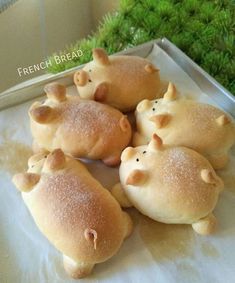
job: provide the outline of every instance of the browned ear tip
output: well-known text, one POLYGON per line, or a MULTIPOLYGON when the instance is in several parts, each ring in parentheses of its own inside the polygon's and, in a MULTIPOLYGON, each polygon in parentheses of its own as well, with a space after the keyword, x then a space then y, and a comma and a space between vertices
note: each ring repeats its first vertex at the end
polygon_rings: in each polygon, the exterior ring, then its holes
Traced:
POLYGON ((29 111, 29 113, 32 119, 39 123, 44 124, 49 123, 54 117, 54 110, 50 107, 45 105, 34 108, 29 111))
POLYGON ((220 116, 216 119, 216 121, 219 126, 223 126, 231 122, 229 118, 225 115, 224 114, 220 116))
POLYGON ((135 155, 136 151, 133 147, 126 147, 128 148, 124 149, 121 155, 121 161, 124 162, 131 158, 131 157, 135 155))
POLYGON ((168 88, 166 93, 165 93, 163 98, 166 102, 167 101, 175 100, 177 96, 176 89, 175 85, 173 83, 169 82, 168 88))
POLYGON ((149 63, 150 64, 145 65, 145 67, 144 67, 146 72, 150 73, 154 73, 159 71, 160 70, 156 68, 153 64, 149 63))
POLYGON ((155 115, 149 118, 150 121, 154 122, 156 126, 158 129, 163 127, 167 125, 170 119, 170 115, 168 114, 158 114, 160 115, 155 115))
POLYGON ((96 230, 88 228, 86 228, 84 232, 84 236, 87 241, 93 244, 93 247, 96 251, 97 245, 98 235, 96 230))
POLYGON ((40 179, 40 175, 33 173, 20 173, 13 176, 12 181, 19 190, 23 192, 28 192, 32 190, 33 186, 34 186, 38 183, 40 179))
POLYGON ((108 56, 106 52, 103 48, 96 48, 92 51, 94 62, 95 60, 95 63, 102 65, 109 65, 110 63, 108 56))
POLYGON ((126 115, 123 115, 119 121, 119 123, 120 127, 123 132, 127 132, 130 128, 131 127, 126 115))
POLYGON ((130 185, 137 186, 143 184, 146 179, 146 172, 145 172, 141 170, 136 169, 132 171, 128 177, 126 181, 126 185, 130 185))
POLYGON ((209 169, 204 169, 202 170, 201 171, 201 177, 204 182, 210 184, 215 184, 216 182, 213 172, 209 169))
POLYGON ((64 85, 54 82, 53 82, 46 85, 45 84, 44 90, 46 93, 48 98, 53 100, 57 102, 61 102, 65 100, 66 98, 66 87, 64 85))
POLYGON ((162 148, 163 143, 161 138, 155 133, 154 133, 150 142, 148 146, 150 149, 154 150, 158 150, 162 148))
POLYGON ((46 161, 46 165, 51 171, 58 170, 62 169, 64 167, 66 159, 65 160, 65 156, 62 150, 60 149, 55 149, 49 154, 46 161))

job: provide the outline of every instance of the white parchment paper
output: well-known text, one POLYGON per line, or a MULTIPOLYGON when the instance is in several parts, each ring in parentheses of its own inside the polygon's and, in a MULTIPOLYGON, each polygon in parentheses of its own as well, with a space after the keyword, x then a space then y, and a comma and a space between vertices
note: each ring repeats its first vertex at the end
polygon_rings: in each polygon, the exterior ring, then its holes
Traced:
MULTIPOLYGON (((125 242, 116 256, 104 263, 97 265, 93 271, 92 275, 79 282, 133 282, 137 283, 154 282, 184 283, 197 282, 214 283, 219 282, 230 283, 235 281, 235 181, 234 174, 235 161, 232 157, 228 167, 218 173, 225 179, 226 189, 222 194, 215 210, 219 223, 218 231, 214 235, 205 237, 195 234, 190 226, 182 225, 167 225, 154 222, 138 213, 133 209, 127 210, 133 218, 135 225, 134 233, 125 242)), ((26 170, 27 159, 30 154, 31 137, 27 112, 32 101, 0 112, 0 283, 67 283, 76 281, 68 278, 63 269, 61 255, 47 240, 38 230, 22 200, 20 193, 16 190, 11 182, 12 175, 17 172, 26 170)), ((204 94, 188 75, 178 66, 157 45, 148 58, 161 70, 162 79, 174 82, 180 92, 194 99, 215 105, 214 101, 204 94)), ((101 181, 104 186, 109 189, 118 181, 118 169, 109 168, 98 162, 91 162, 87 166, 94 176, 101 181)), ((76 93, 75 87, 69 87, 68 93, 76 93)))

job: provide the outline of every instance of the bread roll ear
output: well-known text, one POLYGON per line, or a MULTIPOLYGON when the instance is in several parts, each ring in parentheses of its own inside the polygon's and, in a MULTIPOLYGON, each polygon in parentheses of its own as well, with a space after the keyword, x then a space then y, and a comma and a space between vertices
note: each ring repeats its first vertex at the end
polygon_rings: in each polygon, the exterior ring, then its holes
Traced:
POLYGON ((130 125, 126 115, 123 115, 119 121, 119 124, 122 131, 124 132, 128 131, 128 130, 130 127, 130 125))
POLYGON ((94 49, 93 50, 93 58, 95 63, 99 65, 105 66, 110 64, 110 62, 107 54, 105 50, 101 48, 96 48, 94 49))
POLYGON ((45 165, 48 170, 49 168, 49 171, 54 171, 58 170, 63 169, 66 161, 65 156, 62 150, 60 149, 55 149, 49 154, 46 160, 46 161, 45 165))
POLYGON ((17 188, 18 189, 23 192, 27 192, 31 191, 34 186, 38 183, 40 179, 40 175, 32 173, 21 173, 14 175, 12 180, 15 185, 17 188))
POLYGON ((170 115, 168 114, 158 114, 160 115, 155 115, 149 118, 150 121, 154 122, 157 129, 159 129, 167 125, 170 119, 170 115))
POLYGON ((229 123, 230 123, 230 119, 225 115, 224 114, 222 115, 216 119, 216 121, 219 126, 223 126, 229 123))
POLYGON ((216 179, 215 179, 212 171, 208 169, 204 169, 202 170, 201 171, 201 177, 204 182, 210 184, 214 184, 216 183, 216 179))
POLYGON ((126 181, 126 185, 130 185, 137 186, 144 184, 144 181, 145 183, 147 177, 147 173, 145 171, 137 169, 136 169, 132 171, 129 175, 126 181))
POLYGON ((55 118, 56 114, 54 109, 48 106, 44 105, 42 106, 38 106, 40 107, 33 108, 29 111, 29 115, 30 115, 32 119, 38 123, 42 124, 46 124, 51 122, 51 120, 55 118))
POLYGON ((146 99, 142 100, 137 106, 136 111, 139 113, 143 112, 150 108, 152 104, 150 100, 146 99))
POLYGON ((94 100, 100 102, 104 102, 106 99, 108 92, 108 84, 105 82, 103 82, 99 84, 96 88, 94 95, 94 100))
POLYGON ((136 152, 134 148, 132 147, 128 147, 122 152, 121 157, 121 161, 124 162, 128 160, 133 156, 134 156, 136 152))
POLYGON ((145 65, 145 67, 144 67, 146 72, 150 73, 154 73, 159 71, 160 70, 156 68, 153 64, 149 63, 150 64, 145 65))
POLYGON ((63 85, 55 82, 51 82, 53 83, 48 84, 44 87, 44 91, 46 92, 48 98, 56 102, 61 102, 65 100, 66 100, 66 87, 63 85))
POLYGON ((148 146, 149 149, 153 151, 156 151, 162 149, 163 145, 162 140, 157 134, 153 134, 152 138, 148 146))
POLYGON ((175 100, 177 96, 176 91, 175 85, 173 83, 169 82, 168 88, 166 93, 164 95, 163 100, 166 101, 170 101, 175 100))

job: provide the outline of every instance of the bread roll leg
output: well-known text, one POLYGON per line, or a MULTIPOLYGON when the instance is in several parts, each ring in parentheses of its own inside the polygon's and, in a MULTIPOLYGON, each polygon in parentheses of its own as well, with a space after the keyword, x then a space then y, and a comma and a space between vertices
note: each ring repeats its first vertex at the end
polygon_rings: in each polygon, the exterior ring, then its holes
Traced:
POLYGON ((92 264, 81 262, 76 262, 69 257, 68 257, 65 255, 63 255, 63 262, 65 270, 69 276, 75 279, 77 279, 85 277, 90 274, 94 266, 94 264, 92 264))
POLYGON ((113 187, 111 191, 111 192, 114 197, 118 202, 121 206, 122 207, 127 208, 132 206, 132 205, 126 196, 120 182, 113 186, 113 187))
POLYGON ((217 220, 213 214, 212 213, 210 214, 204 218, 201 219, 197 222, 192 224, 192 228, 195 229, 193 230, 199 234, 204 235, 208 235, 212 233, 216 228, 217 224, 217 220))
POLYGON ((115 166, 119 165, 120 161, 120 153, 118 153, 111 156, 107 157, 106 158, 101 161, 103 161, 105 165, 110 166, 115 166))
POLYGON ((126 229, 125 240, 128 236, 129 237, 133 230, 133 223, 131 219, 131 218, 128 213, 124 212, 123 213, 124 219, 126 222, 126 229))

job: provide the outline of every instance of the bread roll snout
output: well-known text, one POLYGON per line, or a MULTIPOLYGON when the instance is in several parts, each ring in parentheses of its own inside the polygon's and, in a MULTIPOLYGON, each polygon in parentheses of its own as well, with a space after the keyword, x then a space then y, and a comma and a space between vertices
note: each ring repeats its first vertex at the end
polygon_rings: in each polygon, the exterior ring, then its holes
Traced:
POLYGON ((79 86, 85 86, 88 82, 88 76, 87 72, 83 70, 81 70, 77 71, 74 75, 74 83, 79 86))

